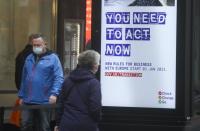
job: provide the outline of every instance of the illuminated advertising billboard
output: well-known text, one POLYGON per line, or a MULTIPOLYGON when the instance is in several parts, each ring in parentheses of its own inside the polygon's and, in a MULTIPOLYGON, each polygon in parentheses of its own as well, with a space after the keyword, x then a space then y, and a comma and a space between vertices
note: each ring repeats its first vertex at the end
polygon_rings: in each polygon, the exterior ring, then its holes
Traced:
POLYGON ((101 4, 102 8, 101 15, 101 74, 102 98, 103 106, 122 107, 131 107, 154 108, 159 108, 176 109, 176 50, 177 46, 176 41, 177 33, 176 35, 177 11, 177 0, 102 0, 101 4))

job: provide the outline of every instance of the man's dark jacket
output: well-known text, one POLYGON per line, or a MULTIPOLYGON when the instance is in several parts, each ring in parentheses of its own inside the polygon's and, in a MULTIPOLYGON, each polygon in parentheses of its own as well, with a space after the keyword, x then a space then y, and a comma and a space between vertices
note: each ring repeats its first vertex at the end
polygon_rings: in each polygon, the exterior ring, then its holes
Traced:
POLYGON ((96 79, 94 74, 90 71, 86 69, 80 68, 78 68, 71 72, 71 73, 64 81, 61 93, 58 104, 60 107, 58 111, 57 110, 56 122, 57 120, 57 125, 59 125, 59 131, 95 131, 98 129, 97 125, 100 119, 101 115, 101 99, 100 82, 96 79))
POLYGON ((22 72, 25 61, 27 56, 31 53, 32 53, 32 45, 28 44, 27 44, 23 50, 18 54, 15 60, 15 80, 16 88, 19 90, 21 82, 22 72))

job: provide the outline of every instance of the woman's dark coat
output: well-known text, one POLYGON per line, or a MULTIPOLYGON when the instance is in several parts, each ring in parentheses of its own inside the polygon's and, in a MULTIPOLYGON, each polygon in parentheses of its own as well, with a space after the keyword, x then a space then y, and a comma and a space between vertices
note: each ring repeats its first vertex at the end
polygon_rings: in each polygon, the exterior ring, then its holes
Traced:
POLYGON ((61 93, 59 97, 59 101, 58 103, 59 107, 57 112, 56 121, 58 126, 59 124, 59 131, 97 131, 97 126, 99 119, 100 121, 101 113, 101 95, 100 84, 98 80, 96 79, 94 74, 90 71, 86 69, 77 68, 64 81, 61 93))

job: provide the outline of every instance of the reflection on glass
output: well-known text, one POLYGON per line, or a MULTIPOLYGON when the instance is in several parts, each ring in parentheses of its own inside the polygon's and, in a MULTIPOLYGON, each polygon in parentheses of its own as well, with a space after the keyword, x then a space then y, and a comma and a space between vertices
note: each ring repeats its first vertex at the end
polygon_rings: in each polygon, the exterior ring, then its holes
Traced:
POLYGON ((52 49, 53 45, 53 41, 55 29, 53 29, 53 25, 55 21, 52 21, 55 16, 55 9, 54 11, 56 4, 56 0, 0 0, 0 56, 0 62, 1 60, 0 67, 0 90, 16 90, 14 81, 15 71, 15 58, 20 51, 24 48, 27 43, 28 36, 33 33, 42 33, 46 35, 49 43, 48 47, 52 49))
POLYGON ((75 19, 72 23, 72 21, 67 21, 66 19, 65 23, 64 28, 64 70, 65 74, 67 74, 76 67, 77 63, 77 58, 79 54, 80 50, 82 35, 81 37, 82 27, 82 22, 76 22, 75 19))

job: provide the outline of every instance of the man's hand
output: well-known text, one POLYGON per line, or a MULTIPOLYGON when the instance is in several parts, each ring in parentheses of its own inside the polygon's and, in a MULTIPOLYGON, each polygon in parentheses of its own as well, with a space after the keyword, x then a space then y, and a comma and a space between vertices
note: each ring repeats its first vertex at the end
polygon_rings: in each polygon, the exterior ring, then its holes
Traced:
POLYGON ((49 98, 49 103, 51 104, 55 104, 57 99, 57 97, 53 95, 52 94, 49 98))
POLYGON ((19 105, 23 105, 23 99, 19 99, 19 105))
POLYGON ((54 129, 54 131, 59 131, 59 130, 58 126, 55 126, 54 129))

